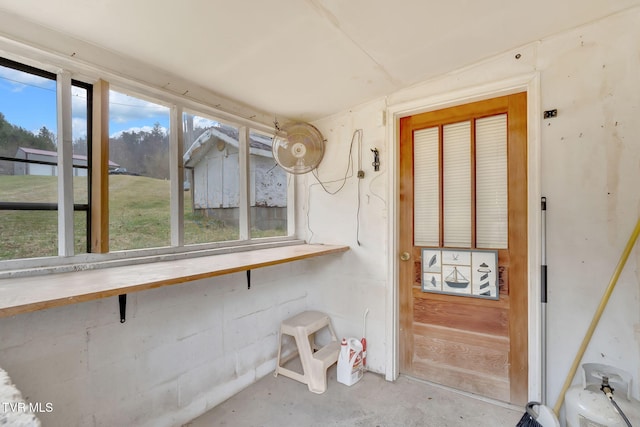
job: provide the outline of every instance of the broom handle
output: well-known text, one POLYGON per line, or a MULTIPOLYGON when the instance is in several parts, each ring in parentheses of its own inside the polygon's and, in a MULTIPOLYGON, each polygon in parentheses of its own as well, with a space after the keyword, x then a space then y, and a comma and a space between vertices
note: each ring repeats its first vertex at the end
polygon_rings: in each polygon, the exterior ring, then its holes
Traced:
POLYGON ((560 394, 556 403, 553 409, 557 417, 558 415, 564 401, 564 397, 573 380, 579 364, 585 352, 587 346, 591 338, 614 288, 625 264, 634 246, 640 232, 640 218, 623 252, 611 278, 608 286, 593 317, 590 325, 585 335, 571 367, 569 374, 567 376, 560 394))

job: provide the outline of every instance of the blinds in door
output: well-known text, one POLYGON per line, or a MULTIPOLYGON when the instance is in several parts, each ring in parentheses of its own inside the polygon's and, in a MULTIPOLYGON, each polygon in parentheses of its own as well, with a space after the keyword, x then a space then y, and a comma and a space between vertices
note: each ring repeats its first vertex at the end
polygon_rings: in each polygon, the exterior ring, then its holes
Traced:
POLYGON ((434 127, 414 132, 414 244, 418 246, 439 246, 440 202, 439 139, 439 127, 434 127))
POLYGON ((476 120, 476 247, 499 249, 508 247, 507 188, 507 114, 502 114, 476 120))
POLYGON ((414 131, 414 242, 416 246, 436 246, 470 248, 506 248, 508 227, 507 204, 507 114, 493 116, 414 131), (443 241, 440 241, 441 222, 443 241), (475 230, 475 245, 473 237, 475 230))
POLYGON ((444 247, 471 247, 472 208, 471 191, 471 122, 467 121, 443 126, 443 165, 444 221, 444 247))

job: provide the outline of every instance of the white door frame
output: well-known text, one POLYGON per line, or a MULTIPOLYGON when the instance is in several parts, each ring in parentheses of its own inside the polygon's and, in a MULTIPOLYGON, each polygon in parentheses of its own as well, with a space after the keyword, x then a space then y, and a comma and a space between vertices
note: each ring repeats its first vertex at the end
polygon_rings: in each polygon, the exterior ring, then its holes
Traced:
POLYGON ((399 229, 399 122, 400 118, 426 112, 524 91, 527 91, 528 185, 528 252, 528 324, 529 400, 539 400, 541 396, 543 350, 541 328, 541 294, 540 290, 541 276, 541 222, 540 199, 541 195, 540 134, 541 113, 540 102, 540 80, 538 71, 503 80, 389 106, 386 111, 387 123, 387 154, 390 167, 388 216, 389 222, 388 283, 386 299, 385 339, 387 343, 385 359, 385 378, 390 381, 397 379, 399 372, 399 301, 398 264, 400 248, 398 247, 399 229))

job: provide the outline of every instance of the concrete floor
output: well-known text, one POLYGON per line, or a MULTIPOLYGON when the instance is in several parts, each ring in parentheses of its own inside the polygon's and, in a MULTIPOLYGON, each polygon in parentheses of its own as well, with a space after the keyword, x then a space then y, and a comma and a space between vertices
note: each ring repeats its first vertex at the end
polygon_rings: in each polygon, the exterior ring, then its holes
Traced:
POLYGON ((524 412, 524 408, 517 408, 502 404, 498 404, 436 386, 403 375, 396 382, 388 382, 380 375, 369 372, 357 383, 349 387, 336 382, 336 365, 328 370, 328 387, 324 394, 309 393, 307 386, 284 376, 268 375, 246 389, 183 427, 229 426, 234 427, 330 426, 405 427, 415 426, 426 427, 460 427, 464 426, 489 427, 516 426, 524 412))

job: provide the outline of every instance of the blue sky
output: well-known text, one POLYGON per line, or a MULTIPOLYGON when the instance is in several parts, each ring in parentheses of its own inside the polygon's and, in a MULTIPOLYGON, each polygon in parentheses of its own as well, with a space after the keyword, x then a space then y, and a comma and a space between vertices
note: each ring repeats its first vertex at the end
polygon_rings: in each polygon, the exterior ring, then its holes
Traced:
MULTIPOLYGON (((26 129, 37 134, 41 127, 45 126, 54 133, 57 129, 56 118, 56 82, 27 73, 0 66, 0 111, 8 122, 26 129)), ((110 91, 110 115, 109 132, 111 136, 124 131, 135 131, 151 129, 157 121, 165 130, 169 128, 169 108, 112 91, 110 91)), ((86 91, 74 87, 72 96, 73 139, 86 136, 86 91)))

